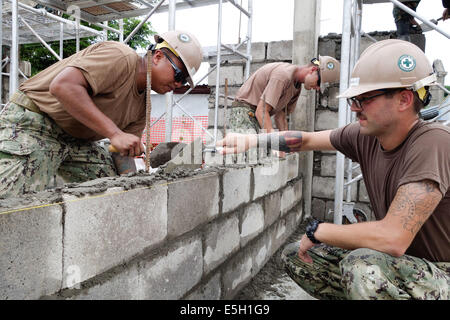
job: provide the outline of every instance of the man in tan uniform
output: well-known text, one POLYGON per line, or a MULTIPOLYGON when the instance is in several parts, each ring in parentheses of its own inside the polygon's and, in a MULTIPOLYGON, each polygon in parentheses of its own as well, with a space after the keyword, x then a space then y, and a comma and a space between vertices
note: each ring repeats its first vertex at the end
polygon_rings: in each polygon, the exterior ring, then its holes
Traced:
POLYGON ((248 148, 269 143, 283 151, 338 150, 354 161, 359 162, 376 221, 342 225, 313 220, 309 223, 304 234, 299 242, 287 245, 281 256, 289 276, 311 295, 319 299, 415 299, 450 300, 450 128, 441 124, 423 121, 419 117, 420 110, 430 102, 429 86, 436 84, 436 76, 431 65, 422 50, 410 42, 394 39, 378 42, 368 47, 361 55, 353 70, 349 88, 339 96, 347 99, 349 106, 356 114, 359 121, 338 129, 315 132, 288 131, 254 135, 230 134, 216 144, 224 147, 223 153, 243 152, 248 148))
POLYGON ((338 82, 339 78, 340 64, 336 59, 328 56, 319 56, 319 59, 314 58, 308 65, 299 66, 288 63, 280 62, 267 64, 256 71, 242 86, 237 93, 230 112, 229 119, 229 132, 256 133, 261 129, 265 129, 267 133, 274 131, 271 118, 273 115, 276 126, 279 131, 283 131, 288 130, 287 116, 294 111, 303 84, 306 90, 318 90, 322 84, 338 82))
POLYGON ((18 91, 12 95, 9 102, 1 112, 0 119, 0 198, 33 191, 40 191, 52 186, 53 178, 57 173, 69 182, 80 182, 101 177, 116 175, 116 170, 109 152, 96 142, 107 137, 113 146, 124 156, 134 157, 143 153, 144 149, 141 139, 146 117, 145 101, 147 82, 147 62, 151 56, 151 88, 158 93, 163 94, 183 85, 187 82, 193 87, 192 77, 199 68, 202 58, 201 46, 194 36, 185 31, 171 31, 155 37, 156 43, 148 49, 153 53, 142 57, 125 44, 109 41, 95 44, 53 65, 21 84, 18 91))

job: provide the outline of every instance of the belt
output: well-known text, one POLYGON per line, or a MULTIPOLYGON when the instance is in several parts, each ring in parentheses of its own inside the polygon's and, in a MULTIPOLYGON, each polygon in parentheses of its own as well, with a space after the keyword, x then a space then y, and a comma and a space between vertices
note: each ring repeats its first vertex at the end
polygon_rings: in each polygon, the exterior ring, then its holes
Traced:
POLYGON ((237 108, 239 107, 248 109, 248 115, 251 117, 255 117, 255 107, 245 102, 241 101, 233 101, 231 107, 233 108, 237 108))
POLYGON ((29 97, 24 93, 20 91, 16 91, 9 100, 14 103, 18 105, 23 107, 28 110, 39 114, 44 114, 29 97))

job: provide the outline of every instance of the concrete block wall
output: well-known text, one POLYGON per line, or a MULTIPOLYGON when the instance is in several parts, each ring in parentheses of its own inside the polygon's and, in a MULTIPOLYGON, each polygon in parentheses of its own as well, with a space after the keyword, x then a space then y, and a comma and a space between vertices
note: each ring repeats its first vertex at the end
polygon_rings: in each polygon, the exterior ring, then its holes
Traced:
POLYGON ((251 280, 302 221, 302 181, 298 174, 299 159, 296 153, 271 165, 261 165, 205 168, 180 174, 140 175, 98 179, 81 184, 74 184, 22 197, 0 200, 0 299, 231 299, 251 280))

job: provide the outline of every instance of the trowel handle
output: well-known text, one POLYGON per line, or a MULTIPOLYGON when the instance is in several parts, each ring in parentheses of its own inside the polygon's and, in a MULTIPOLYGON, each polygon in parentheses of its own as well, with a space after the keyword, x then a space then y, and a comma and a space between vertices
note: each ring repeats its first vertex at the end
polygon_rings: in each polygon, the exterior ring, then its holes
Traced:
POLYGON ((111 145, 109 145, 108 148, 109 152, 114 153, 118 153, 119 151, 115 146, 111 145))

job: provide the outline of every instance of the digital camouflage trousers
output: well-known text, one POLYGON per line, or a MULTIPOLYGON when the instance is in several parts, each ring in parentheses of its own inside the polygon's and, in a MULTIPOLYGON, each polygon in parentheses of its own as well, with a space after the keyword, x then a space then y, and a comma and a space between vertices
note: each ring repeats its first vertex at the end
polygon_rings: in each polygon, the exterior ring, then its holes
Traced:
POLYGON ((67 182, 81 182, 97 178, 117 175, 110 153, 99 142, 90 142, 72 137, 66 133, 51 119, 47 116, 30 111, 10 101, 1 112, 0 117, 0 199, 33 191, 40 191, 54 186, 54 177, 58 174, 67 182))
POLYGON ((261 128, 255 116, 255 112, 252 108, 245 104, 234 101, 232 107, 228 109, 227 115, 228 119, 227 132, 246 133, 259 133, 261 128))
POLYGON ((297 257, 299 242, 287 245, 282 252, 282 259, 287 273, 296 283, 312 296, 318 299, 328 300, 336 299, 375 300, 398 300, 409 299, 436 300, 440 299, 445 300, 450 299, 449 293, 450 277, 450 263, 433 263, 426 260, 406 255, 399 257, 394 257, 384 253, 369 249, 363 248, 350 251, 321 244, 307 251, 313 260, 312 264, 305 263, 297 257))

